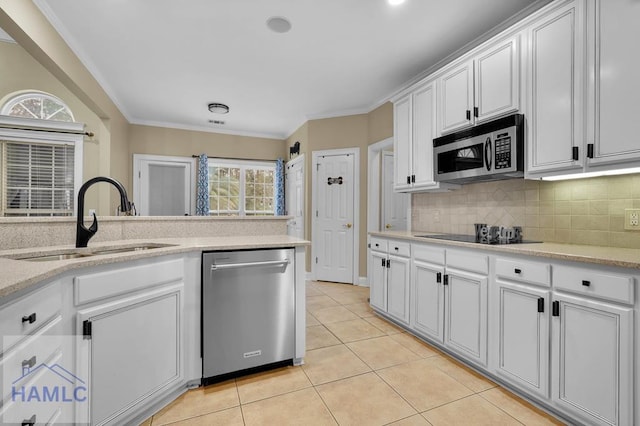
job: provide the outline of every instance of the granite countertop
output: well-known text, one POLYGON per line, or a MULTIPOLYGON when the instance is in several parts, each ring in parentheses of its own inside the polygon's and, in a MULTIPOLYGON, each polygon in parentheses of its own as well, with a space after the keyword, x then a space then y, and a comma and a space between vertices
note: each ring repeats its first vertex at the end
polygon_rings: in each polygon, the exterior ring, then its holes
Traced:
POLYGON ((269 235, 255 236, 237 236, 194 238, 161 238, 138 240, 124 240, 91 244, 88 248, 75 249, 72 245, 6 250, 0 252, 0 297, 4 297, 38 283, 75 269, 122 262, 164 255, 184 253, 197 251, 254 249, 303 246, 311 245, 308 241, 284 235, 269 235), (19 257, 32 257, 40 255, 67 253, 71 251, 90 254, 97 250, 116 249, 140 246, 157 245, 161 247, 146 250, 97 255, 65 260, 41 261, 15 260, 19 257))
POLYGON ((434 235, 439 233, 424 231, 388 231, 384 232, 370 232, 371 236, 400 239, 426 243, 480 249, 491 251, 561 260, 575 261, 609 266, 640 269, 640 249, 623 248, 553 243, 502 244, 494 245, 462 242, 425 238, 419 235, 434 235))

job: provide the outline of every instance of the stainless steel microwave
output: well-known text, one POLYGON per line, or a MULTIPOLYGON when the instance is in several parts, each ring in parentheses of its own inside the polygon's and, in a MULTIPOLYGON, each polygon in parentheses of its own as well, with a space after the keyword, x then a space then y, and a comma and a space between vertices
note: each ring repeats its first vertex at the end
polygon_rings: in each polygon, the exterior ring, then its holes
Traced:
POLYGON ((524 177, 524 116, 520 114, 513 114, 463 131, 443 136, 433 140, 434 148, 434 176, 437 182, 464 183, 524 177))

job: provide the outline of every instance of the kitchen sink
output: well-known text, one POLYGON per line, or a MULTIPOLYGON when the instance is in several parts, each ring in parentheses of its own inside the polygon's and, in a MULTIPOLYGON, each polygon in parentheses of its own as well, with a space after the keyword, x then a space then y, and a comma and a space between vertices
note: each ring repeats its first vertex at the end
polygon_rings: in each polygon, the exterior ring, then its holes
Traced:
POLYGON ((64 253, 62 254, 51 254, 35 256, 33 257, 13 258, 19 260, 36 261, 53 261, 74 259, 81 258, 90 257, 94 255, 90 253, 64 253))
POLYGON ((109 247, 93 249, 81 249, 81 251, 76 250, 60 251, 53 253, 45 253, 37 255, 28 255, 30 254, 9 257, 16 260, 35 261, 55 261, 77 259, 96 256, 114 254, 133 252, 137 252, 172 246, 171 244, 154 244, 149 243, 145 244, 126 247, 108 248, 109 247))

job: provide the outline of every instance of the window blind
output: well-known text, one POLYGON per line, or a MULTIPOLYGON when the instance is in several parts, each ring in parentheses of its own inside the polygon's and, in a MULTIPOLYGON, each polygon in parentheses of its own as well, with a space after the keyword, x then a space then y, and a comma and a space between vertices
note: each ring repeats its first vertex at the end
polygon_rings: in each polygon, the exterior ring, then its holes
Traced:
POLYGON ((28 143, 8 141, 0 141, 2 148, 2 208, 4 216, 69 216, 73 214, 74 204, 74 174, 75 148, 73 144, 62 144, 28 143))

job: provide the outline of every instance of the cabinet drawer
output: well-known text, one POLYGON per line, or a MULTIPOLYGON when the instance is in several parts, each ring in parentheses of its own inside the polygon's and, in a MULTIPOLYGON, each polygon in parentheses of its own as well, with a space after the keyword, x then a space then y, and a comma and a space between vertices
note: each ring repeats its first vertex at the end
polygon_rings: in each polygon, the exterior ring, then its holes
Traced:
POLYGON ((453 250, 446 250, 446 261, 447 267, 451 267, 483 274, 488 274, 488 256, 479 253, 453 250))
POLYGON ((635 301, 634 292, 634 277, 627 275, 596 271, 568 266, 553 266, 553 287, 570 292, 614 301, 632 305, 635 301))
POLYGON ((183 280, 184 272, 183 259, 162 261, 144 265, 125 267, 112 270, 74 277, 74 292, 75 304, 78 305, 132 292, 157 285, 170 283, 183 280))
MULTIPOLYGON (((7 399, 0 410, 0 424, 29 424, 28 421, 33 421, 36 426, 43 425, 51 425, 58 422, 68 424, 72 424, 74 419, 72 414, 69 411, 70 402, 61 400, 63 397, 61 392, 58 393, 58 401, 44 402, 30 402, 28 399, 32 389, 34 388, 39 391, 38 395, 43 398, 45 388, 48 388, 52 393, 56 386, 64 386, 67 384, 46 368, 41 368, 34 372, 32 378, 25 385, 25 398, 24 402, 18 394, 13 401, 12 398, 7 399), (66 418, 62 417, 66 409, 66 418)), ((54 365, 60 362, 62 358, 62 353, 58 352, 53 358, 49 360, 49 364, 54 365)), ((73 395, 73 389, 69 389, 64 397, 68 398, 73 395)), ((85 396, 86 392, 77 394, 85 396)))
POLYGON ((440 265, 444 265, 445 259, 445 249, 439 248, 417 244, 412 244, 411 248, 413 255, 414 260, 417 260, 431 263, 440 265))
POLYGON ((11 348, 15 344, 24 336, 28 335, 60 313, 62 304, 62 292, 60 282, 55 282, 39 290, 29 294, 0 308, 0 353, 11 348))
MULTIPOLYGON (((5 353, 0 364, 0 383, 7 384, 18 387, 23 386, 31 380, 38 367, 44 363, 48 362, 55 352, 61 350, 62 342, 61 334, 62 334, 61 316, 58 316, 35 334, 24 340, 11 350, 5 353)), ((9 386, 3 389, 4 397, 10 396, 11 390, 9 386)))
POLYGON ((505 278, 515 281, 536 284, 547 287, 550 287, 551 269, 549 264, 531 262, 527 261, 522 261, 510 260, 498 258, 496 261, 496 275, 505 278))
POLYGON ((371 249, 377 251, 381 251, 386 253, 388 249, 388 240, 376 237, 371 237, 370 243, 371 245, 371 249))
POLYGON ((410 247, 412 245, 408 242, 393 240, 388 240, 388 253, 400 256, 406 257, 410 257, 411 253, 410 247))

